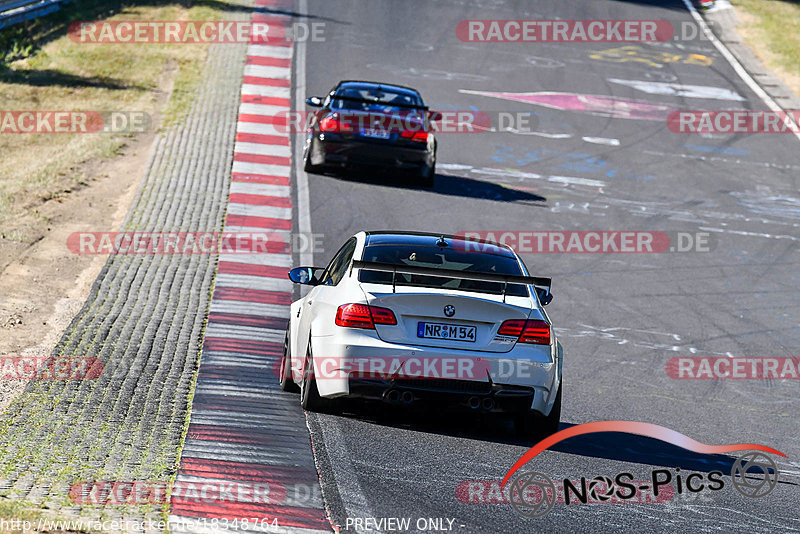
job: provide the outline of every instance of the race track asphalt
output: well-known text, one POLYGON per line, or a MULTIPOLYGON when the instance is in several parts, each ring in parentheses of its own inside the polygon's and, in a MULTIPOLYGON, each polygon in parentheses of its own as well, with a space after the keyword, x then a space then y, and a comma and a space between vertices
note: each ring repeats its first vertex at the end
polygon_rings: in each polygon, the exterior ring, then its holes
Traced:
POLYGON ((470 43, 459 40, 454 29, 464 19, 665 19, 676 25, 693 20, 682 2, 626 1, 517 2, 448 0, 434 2, 309 1, 306 15, 325 24, 325 41, 306 43, 306 94, 322 95, 341 79, 369 79, 418 87, 431 109, 536 113, 535 133, 491 132, 439 135, 438 173, 434 190, 418 189, 377 174, 358 178, 309 175, 311 231, 324 234, 324 253, 315 254, 315 263, 324 264, 348 236, 360 230, 483 231, 635 230, 710 234, 713 250, 654 254, 522 253, 534 274, 553 277, 555 301, 547 308, 565 350, 562 427, 602 420, 644 421, 668 427, 706 444, 759 443, 781 450, 779 486, 764 499, 747 499, 731 487, 730 469, 735 456, 701 456, 657 440, 616 433, 574 437, 539 455, 527 466, 556 480, 631 472, 636 479, 649 480, 653 469, 727 473, 723 490, 676 494, 669 502, 654 504, 557 504, 544 519, 525 519, 508 504, 469 504, 455 493, 461 481, 499 480, 531 444, 514 438, 508 421, 430 416, 389 417, 379 409, 354 409, 343 416, 309 415, 324 493, 334 523, 355 529, 352 518, 411 518, 412 531, 419 518, 450 518, 458 532, 583 532, 592 530, 652 532, 786 532, 798 530, 797 382, 793 380, 678 380, 666 375, 666 362, 676 356, 797 356, 800 271, 797 260, 800 217, 798 139, 791 135, 701 135, 672 133, 664 120, 639 120, 510 101, 474 92, 556 92, 602 96, 666 106, 667 110, 768 109, 707 39, 637 45, 628 55, 607 51, 629 43, 470 43), (653 90, 652 81, 724 89, 716 99, 647 92, 631 83, 653 90))

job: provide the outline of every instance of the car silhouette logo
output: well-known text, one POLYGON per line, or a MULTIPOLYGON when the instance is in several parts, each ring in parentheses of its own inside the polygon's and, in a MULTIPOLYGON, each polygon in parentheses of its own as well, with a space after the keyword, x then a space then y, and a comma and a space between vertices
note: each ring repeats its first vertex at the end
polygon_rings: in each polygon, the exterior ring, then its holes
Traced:
POLYGON ((451 305, 446 305, 443 310, 445 315, 445 316, 450 317, 454 316, 455 312, 455 307, 451 305))

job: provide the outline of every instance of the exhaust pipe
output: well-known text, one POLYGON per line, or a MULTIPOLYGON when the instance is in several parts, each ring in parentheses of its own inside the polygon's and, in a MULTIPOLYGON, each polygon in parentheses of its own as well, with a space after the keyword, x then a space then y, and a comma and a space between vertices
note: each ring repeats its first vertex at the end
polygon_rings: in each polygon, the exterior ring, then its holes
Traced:
POLYGON ((400 393, 396 390, 393 389, 384 394, 384 399, 393 404, 397 404, 400 401, 401 397, 400 393))
POLYGON ((485 397, 481 402, 481 408, 486 411, 490 411, 494 409, 495 405, 495 403, 494 399, 490 397, 485 397))
POLYGON ((409 404, 413 403, 414 399, 414 396, 412 392, 408 391, 404 391, 401 396, 401 399, 404 404, 409 404))
POLYGON ((467 402, 469 407, 470 408, 474 410, 478 409, 481 405, 481 401, 479 397, 475 396, 470 396, 467 402))

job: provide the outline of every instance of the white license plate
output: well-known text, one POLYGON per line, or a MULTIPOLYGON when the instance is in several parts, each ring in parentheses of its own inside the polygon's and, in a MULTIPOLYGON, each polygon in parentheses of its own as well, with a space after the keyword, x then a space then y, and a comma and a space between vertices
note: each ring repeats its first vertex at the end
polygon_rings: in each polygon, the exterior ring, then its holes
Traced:
POLYGON ((362 136, 366 137, 382 139, 389 139, 390 135, 389 131, 378 129, 362 129, 360 132, 362 136))
POLYGON ((437 323, 419 322, 417 335, 421 338, 459 341, 472 342, 476 342, 476 334, 477 328, 473 326, 446 324, 437 323))

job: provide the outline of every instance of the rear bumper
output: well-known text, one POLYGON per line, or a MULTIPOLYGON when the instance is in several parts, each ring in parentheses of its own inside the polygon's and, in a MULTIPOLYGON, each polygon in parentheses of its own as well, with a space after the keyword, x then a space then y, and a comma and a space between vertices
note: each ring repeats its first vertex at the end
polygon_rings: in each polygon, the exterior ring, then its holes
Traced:
POLYGON ((313 142, 316 146, 312 159, 312 163, 330 168, 340 168, 364 166, 413 171, 432 166, 435 159, 434 151, 427 147, 409 147, 390 144, 357 140, 349 140, 339 137, 338 139, 327 133, 323 139, 316 138, 313 142))
POLYGON ((485 412, 516 413, 525 413, 530 409, 536 396, 534 388, 530 387, 493 384, 486 382, 451 380, 419 380, 356 378, 349 378, 349 397, 383 401, 395 405, 408 405, 416 402, 437 403, 452 407, 485 412))
POLYGON ((329 398, 345 396, 360 398, 387 400, 390 391, 411 392, 416 400, 439 400, 460 405, 468 405, 473 397, 494 399, 492 411, 517 411, 521 409, 532 409, 548 415, 560 382, 562 351, 559 343, 547 346, 518 344, 509 352, 495 353, 405 345, 383 342, 373 330, 342 329, 334 336, 312 337, 315 376, 320 394, 329 398))

